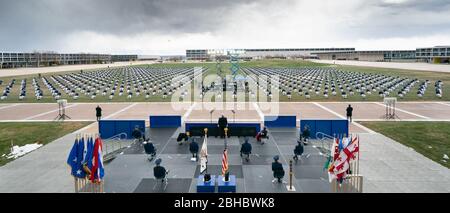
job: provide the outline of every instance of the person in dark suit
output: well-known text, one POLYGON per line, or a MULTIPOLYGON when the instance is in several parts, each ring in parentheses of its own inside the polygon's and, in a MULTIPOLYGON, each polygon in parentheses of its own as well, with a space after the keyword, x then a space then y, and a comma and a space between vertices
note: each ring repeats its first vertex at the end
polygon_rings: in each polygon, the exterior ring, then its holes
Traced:
POLYGON ((144 140, 145 140, 143 136, 143 134, 140 129, 139 126, 135 126, 134 130, 132 132, 132 137, 139 141, 144 140))
POLYGON ((153 159, 156 155, 156 149, 153 144, 153 143, 149 141, 145 141, 143 147, 144 145, 144 150, 147 155, 150 155, 148 159, 150 161, 154 160, 153 159))
POLYGON ((199 146, 197 142, 193 139, 191 143, 190 144, 189 149, 192 154, 192 157, 198 159, 199 146))
POLYGON ((157 180, 161 180, 161 182, 164 182, 166 180, 166 176, 168 173, 168 171, 162 166, 161 165, 162 159, 158 158, 155 162, 156 165, 153 170, 154 170, 154 176, 157 180))
POLYGON ((98 105, 96 108, 96 113, 97 121, 99 121, 101 119, 102 115, 102 108, 98 105))
POLYGON ((346 110, 347 118, 351 123, 352 121, 352 117, 353 109, 351 105, 349 105, 346 110))
POLYGON ((245 142, 242 144, 240 152, 241 157, 243 157, 243 155, 246 155, 246 159, 248 162, 249 158, 249 154, 250 155, 252 151, 252 147, 250 143, 249 144, 248 139, 245 139, 245 142))
POLYGON ((227 118, 223 115, 219 118, 218 122, 219 130, 220 130, 220 134, 221 138, 224 138, 225 136, 225 128, 229 127, 228 126, 228 122, 227 118))
POLYGON ((307 142, 307 140, 310 136, 310 130, 308 125, 306 125, 303 130, 300 138, 300 142, 303 139, 304 146, 305 145, 309 144, 307 142))
POLYGON ((298 143, 294 150, 294 155, 293 159, 296 161, 298 161, 299 158, 297 157, 302 155, 304 151, 304 147, 303 146, 302 141, 298 140, 300 141, 297 141, 298 143))
POLYGON ((274 178, 273 182, 278 181, 280 183, 282 183, 282 180, 285 174, 284 168, 283 168, 282 164, 278 162, 279 160, 279 156, 275 156, 274 158, 274 162, 272 164, 272 169, 274 178))

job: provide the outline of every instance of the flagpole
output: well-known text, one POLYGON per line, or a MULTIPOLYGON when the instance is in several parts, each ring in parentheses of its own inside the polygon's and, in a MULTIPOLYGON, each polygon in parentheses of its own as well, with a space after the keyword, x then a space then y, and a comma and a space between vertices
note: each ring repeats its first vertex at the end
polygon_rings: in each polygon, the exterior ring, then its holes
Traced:
MULTIPOLYGON (((206 165, 205 172, 206 175, 208 173, 207 169, 208 171, 208 161, 207 159, 205 164, 206 165)), ((205 138, 209 137, 208 136, 207 134, 208 132, 208 128, 205 128, 204 130, 205 134, 205 138)), ((206 160, 207 158, 207 156, 206 154, 206 160)))
POLYGON ((226 128, 224 129, 225 135, 224 143, 225 145, 225 149, 227 149, 227 142, 228 132, 228 128, 226 128))

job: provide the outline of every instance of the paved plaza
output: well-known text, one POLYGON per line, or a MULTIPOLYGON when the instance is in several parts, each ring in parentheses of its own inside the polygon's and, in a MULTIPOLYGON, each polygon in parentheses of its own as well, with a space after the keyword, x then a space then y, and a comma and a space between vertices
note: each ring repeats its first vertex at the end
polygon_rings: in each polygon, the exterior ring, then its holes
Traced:
MULTIPOLYGON (((364 192, 450 192, 450 170, 430 160, 411 149, 360 125, 356 121, 372 121, 383 120, 384 108, 383 103, 369 102, 350 103, 355 108, 354 114, 355 122, 350 125, 350 133, 361 136, 361 173, 364 177, 364 192)), ((155 187, 152 169, 154 164, 147 161, 142 145, 134 143, 115 159, 105 166, 105 192, 195 192, 195 185, 199 170, 199 163, 191 161, 187 143, 179 146, 175 139, 182 128, 168 129, 148 129, 151 139, 156 145, 158 157, 162 158, 164 166, 170 170, 169 183, 166 189, 155 187)), ((98 123, 93 123, 85 128, 63 137, 0 168, 0 192, 74 192, 73 179, 65 162, 77 133, 93 134, 98 132, 98 123)), ((287 129, 269 129, 270 139, 266 144, 262 145, 250 139, 253 146, 253 153, 249 162, 243 162, 239 154, 239 148, 244 138, 233 137, 228 139, 230 172, 237 177, 237 192, 287 192, 285 184, 272 184, 272 174, 270 166, 274 156, 278 154, 286 170, 298 137, 298 128, 287 129)), ((104 119, 142 119, 148 122, 148 115, 182 115, 184 122, 210 121, 209 109, 201 103, 179 103, 176 110, 168 103, 110 103, 88 104, 78 103, 68 105, 67 114, 72 117, 72 121, 95 121, 95 107, 99 104, 104 110, 104 119)), ((222 114, 229 118, 229 122, 257 121, 262 122, 263 117, 275 113, 268 105, 279 105, 277 115, 297 115, 297 119, 335 119, 344 118, 345 108, 349 103, 312 102, 308 103, 246 103, 244 110, 237 110, 235 118, 229 108, 215 111, 214 120, 222 114)), ((325 158, 313 147, 314 143, 305 148, 305 157, 294 165, 294 185, 297 192, 331 192, 327 174, 323 169, 325 158)), ((24 122, 51 121, 56 117, 58 110, 56 104, 0 104, 0 122, 24 122)), ((403 121, 421 121, 450 120, 450 102, 431 102, 407 103, 398 103, 398 116, 403 121)), ((219 174, 224 143, 222 138, 208 137, 209 165, 208 171, 212 174, 219 174)), ((203 138, 195 138, 201 145, 203 138)))

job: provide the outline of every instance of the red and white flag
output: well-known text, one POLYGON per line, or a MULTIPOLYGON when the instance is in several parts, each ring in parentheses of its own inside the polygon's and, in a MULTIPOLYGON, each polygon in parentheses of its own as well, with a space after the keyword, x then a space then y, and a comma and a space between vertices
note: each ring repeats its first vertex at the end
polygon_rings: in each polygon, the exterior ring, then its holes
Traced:
POLYGON ((346 174, 350 167, 350 161, 356 158, 356 155, 359 151, 359 138, 355 137, 352 141, 346 148, 341 151, 339 155, 331 166, 329 170, 329 171, 332 176, 333 177, 338 179, 345 178, 346 174))
POLYGON ((93 155, 92 162, 91 181, 94 182, 101 182, 102 178, 103 180, 104 172, 103 160, 102 151, 102 140, 99 138, 98 137, 95 141, 93 155))

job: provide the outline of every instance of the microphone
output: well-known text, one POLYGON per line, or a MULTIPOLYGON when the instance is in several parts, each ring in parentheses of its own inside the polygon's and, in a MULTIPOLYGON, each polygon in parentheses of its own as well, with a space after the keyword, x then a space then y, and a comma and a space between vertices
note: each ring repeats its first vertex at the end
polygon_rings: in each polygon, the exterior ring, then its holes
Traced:
POLYGON ((210 115, 211 114, 216 110, 214 109, 210 111, 210 115))
POLYGON ((231 110, 233 114, 237 113, 233 110, 231 110))

